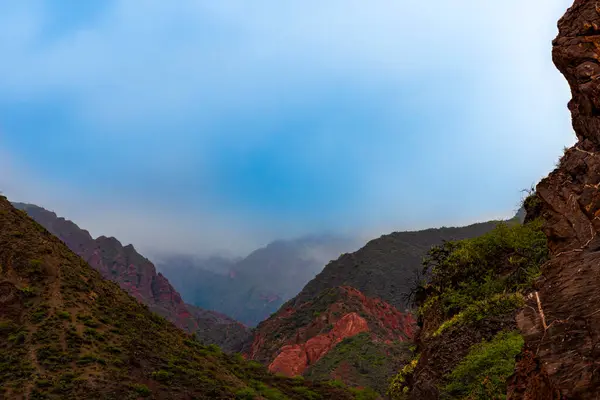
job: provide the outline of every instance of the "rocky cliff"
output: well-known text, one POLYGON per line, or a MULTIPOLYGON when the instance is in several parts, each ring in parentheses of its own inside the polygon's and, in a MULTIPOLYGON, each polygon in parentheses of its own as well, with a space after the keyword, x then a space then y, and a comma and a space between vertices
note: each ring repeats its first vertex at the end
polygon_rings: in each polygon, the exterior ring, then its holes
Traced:
POLYGON ((532 300, 520 315, 516 318, 526 340, 526 350, 519 365, 518 372, 511 382, 510 399, 542 399, 563 398, 596 399, 600 390, 600 356, 598 344, 600 340, 600 252, 600 236, 600 124, 600 5, 594 0, 577 0, 558 23, 559 33, 553 44, 553 62, 568 81, 573 99, 567 104, 572 116, 572 122, 578 141, 574 146, 566 151, 557 168, 537 185, 537 195, 532 204, 535 214, 544 220, 543 229, 548 238, 552 258, 542 268, 542 277, 537 284, 540 302, 532 300))
POLYGON ((225 350, 235 351, 240 350, 250 331, 239 323, 220 314, 210 315, 210 311, 189 308, 184 302, 181 296, 163 275, 157 272, 155 266, 147 259, 137 252, 132 245, 123 246, 116 238, 102 236, 95 239, 87 232, 71 221, 59 217, 54 213, 37 206, 29 204, 15 203, 16 207, 26 212, 37 222, 61 240, 73 251, 99 272, 106 279, 112 280, 143 304, 147 305, 150 309, 188 332, 197 333, 200 339, 205 339, 207 343, 223 345, 225 350))

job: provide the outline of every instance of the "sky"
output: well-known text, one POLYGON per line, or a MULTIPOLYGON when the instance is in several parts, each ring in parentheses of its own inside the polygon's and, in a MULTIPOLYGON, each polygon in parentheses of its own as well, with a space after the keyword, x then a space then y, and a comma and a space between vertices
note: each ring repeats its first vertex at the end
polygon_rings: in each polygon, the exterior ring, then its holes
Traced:
POLYGON ((552 171, 565 146, 575 142, 566 105, 570 97, 568 86, 551 61, 551 40, 557 35, 556 22, 572 0, 507 0, 499 3, 476 0, 321 0, 287 1, 181 0, 173 3, 159 0, 19 1, 0 0, 0 190, 12 200, 35 203, 71 219, 95 235, 114 236, 143 250, 243 254, 272 240, 328 232, 370 238, 394 231, 458 225, 513 215, 524 190, 552 171))

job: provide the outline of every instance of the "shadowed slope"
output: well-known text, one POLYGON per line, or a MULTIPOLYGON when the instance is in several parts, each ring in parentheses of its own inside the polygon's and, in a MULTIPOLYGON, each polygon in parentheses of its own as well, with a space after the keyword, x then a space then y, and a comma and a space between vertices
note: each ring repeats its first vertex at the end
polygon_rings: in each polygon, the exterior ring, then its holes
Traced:
POLYGON ((263 367, 243 361, 239 356, 226 356, 216 347, 205 347, 131 297, 114 283, 106 280, 61 242, 24 213, 13 208, 4 197, 0 198, 0 398, 103 399, 133 399, 141 397, 160 399, 234 399, 238 395, 273 393, 296 399, 304 399, 307 392, 318 392, 323 398, 340 399, 353 398, 343 390, 276 377, 267 373, 263 367))

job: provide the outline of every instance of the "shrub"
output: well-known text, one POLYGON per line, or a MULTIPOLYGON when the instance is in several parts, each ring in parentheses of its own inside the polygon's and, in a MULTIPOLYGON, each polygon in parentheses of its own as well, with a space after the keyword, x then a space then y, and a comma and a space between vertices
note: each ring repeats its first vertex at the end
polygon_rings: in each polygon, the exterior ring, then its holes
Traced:
POLYGON ((322 396, 318 393, 312 391, 306 387, 302 386, 298 387, 294 387, 293 390, 296 393, 302 396, 302 399, 311 400, 318 400, 322 399, 322 396))
POLYGON ((257 394, 255 390, 251 388, 247 387, 239 390, 235 393, 236 399, 243 400, 254 400, 257 396, 257 394))
POLYGON ((173 374, 167 371, 163 370, 159 370, 152 373, 152 378, 158 381, 163 382, 167 382, 172 378, 173 374))
POLYGON ((36 291, 34 288, 27 286, 20 288, 20 292, 26 297, 31 297, 35 296, 36 292, 36 291))
POLYGON ((146 397, 150 396, 152 392, 151 391, 146 385, 142 384, 135 384, 131 386, 131 387, 139 396, 146 397))
POLYGON ((463 311, 455 315, 450 319, 442 323, 432 336, 435 337, 439 335, 447 329, 455 325, 473 323, 481 320, 487 317, 501 315, 524 306, 524 297, 519 293, 513 294, 504 294, 496 295, 488 299, 481 300, 470 305, 463 311))
POLYGON ((350 392, 355 395, 355 400, 376 400, 380 398, 379 394, 372 389, 370 388, 361 388, 363 389, 355 388, 349 388, 350 392))
POLYGON ((56 314, 58 318, 65 320, 69 320, 71 317, 70 313, 66 311, 60 311, 56 314))
POLYGON ((412 375, 420 359, 420 355, 417 355, 413 360, 404 366, 402 370, 391 380, 388 391, 388 395, 393 399, 400 399, 408 392, 409 388, 407 384, 407 378, 412 375))
POLYGON ((514 371, 516 355, 520 353, 524 342, 522 336, 517 332, 501 332, 490 341, 473 346, 465 358, 447 377, 448 382, 443 389, 444 393, 454 398, 466 398, 476 400, 498 399, 506 397, 506 380, 514 371))

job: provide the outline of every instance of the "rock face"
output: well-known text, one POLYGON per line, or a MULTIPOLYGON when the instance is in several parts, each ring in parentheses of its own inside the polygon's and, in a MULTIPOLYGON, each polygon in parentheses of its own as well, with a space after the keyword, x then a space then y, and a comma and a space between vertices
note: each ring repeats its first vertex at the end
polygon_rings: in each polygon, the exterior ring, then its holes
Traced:
POLYGON ((369 330, 366 320, 354 312, 346 315, 336 322, 332 329, 325 334, 318 335, 301 344, 289 345, 282 347, 280 353, 269 366, 270 371, 276 373, 280 373, 291 377, 303 374, 307 367, 317 362, 335 346, 344 339, 369 330))
POLYGON ((381 391, 383 386, 371 379, 378 374, 363 373, 363 381, 356 381, 358 373, 352 365, 346 365, 347 372, 343 376, 339 376, 340 356, 335 354, 340 344, 349 341, 348 350, 344 357, 346 361, 352 364, 351 358, 356 356, 355 352, 376 352, 381 355, 381 362, 390 368, 382 372, 377 370, 383 382, 396 371, 398 361, 404 359, 404 353, 397 349, 403 345, 408 346, 414 335, 416 322, 411 314, 401 312, 389 304, 377 298, 369 298, 355 288, 345 286, 326 290, 314 299, 297 307, 284 308, 257 327, 252 345, 247 352, 249 358, 268 365, 270 371, 290 376, 305 375, 313 379, 343 379, 352 384, 373 387, 381 391), (350 345, 357 336, 361 338, 354 347, 350 345))
POLYGON ((123 246, 116 238, 103 236, 93 239, 89 232, 80 228, 73 222, 59 217, 54 213, 34 205, 16 203, 16 207, 26 212, 37 222, 60 239, 73 251, 82 258, 91 266, 100 272, 103 277, 117 283, 132 296, 155 312, 186 331, 197 333, 200 339, 205 339, 207 343, 223 345, 224 349, 230 351, 240 350, 243 343, 249 336, 249 330, 239 323, 220 314, 210 315, 211 312, 195 308, 191 310, 165 276, 157 272, 155 266, 147 259, 137 252, 132 245, 123 246))
MULTIPOLYGON (((543 277, 538 284, 541 313, 525 310, 518 319, 526 340, 527 349, 537 356, 536 362, 525 356, 511 385, 510 399, 540 399, 563 398, 596 399, 600 390, 600 349, 598 345, 600 338, 600 241, 598 235, 600 227, 600 9, 597 1, 577 0, 558 23, 559 35, 553 42, 553 61, 566 78, 571 88, 572 98, 568 105, 578 142, 564 154, 557 169, 537 185, 537 196, 530 203, 534 216, 541 216, 545 221, 544 230, 548 237, 552 258, 542 269, 543 277), (547 389, 538 391, 540 384, 547 389)), ((534 310, 539 306, 533 302, 534 310)))

